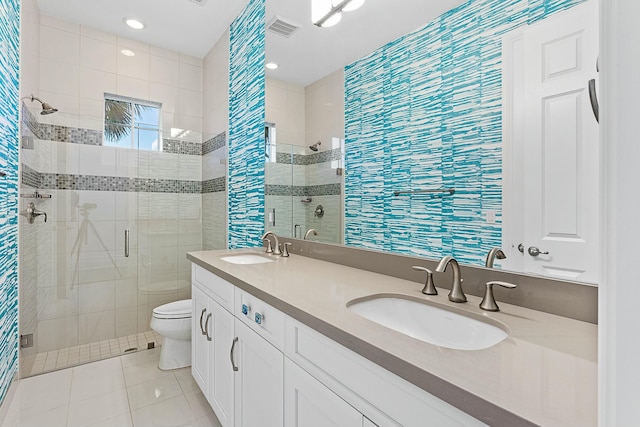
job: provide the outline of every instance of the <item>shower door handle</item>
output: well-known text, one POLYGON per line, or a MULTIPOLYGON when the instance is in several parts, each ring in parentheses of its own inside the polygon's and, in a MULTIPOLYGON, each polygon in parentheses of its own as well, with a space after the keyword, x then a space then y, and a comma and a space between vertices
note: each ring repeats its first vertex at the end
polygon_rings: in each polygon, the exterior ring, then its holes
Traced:
POLYGON ((124 232, 124 255, 125 257, 129 257, 130 254, 129 249, 130 231, 127 229, 125 229, 124 232))

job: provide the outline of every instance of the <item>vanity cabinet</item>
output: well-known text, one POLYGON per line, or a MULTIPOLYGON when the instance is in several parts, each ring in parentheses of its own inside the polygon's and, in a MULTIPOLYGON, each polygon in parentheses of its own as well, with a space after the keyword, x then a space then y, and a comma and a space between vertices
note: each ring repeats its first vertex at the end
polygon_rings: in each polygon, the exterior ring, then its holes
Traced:
POLYGON ((331 427, 397 427, 402 426, 481 427, 485 424, 413 385, 292 318, 250 294, 199 267, 193 266, 193 375, 220 421, 223 427, 282 427, 331 427))

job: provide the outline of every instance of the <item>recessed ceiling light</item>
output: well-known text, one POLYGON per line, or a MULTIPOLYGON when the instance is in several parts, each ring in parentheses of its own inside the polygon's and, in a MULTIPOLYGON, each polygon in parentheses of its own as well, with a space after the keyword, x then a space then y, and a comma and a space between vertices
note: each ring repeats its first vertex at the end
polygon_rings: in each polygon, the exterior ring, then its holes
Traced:
POLYGON ((121 52, 123 55, 131 57, 135 56, 135 53, 133 51, 126 49, 122 49, 121 52))
POLYGON ((267 63, 266 62, 265 66, 267 69, 274 70, 278 68, 279 67, 278 64, 271 62, 267 63))
POLYGON ((133 29, 140 30, 146 27, 144 24, 138 20, 134 18, 124 18, 124 23, 128 26, 133 29))

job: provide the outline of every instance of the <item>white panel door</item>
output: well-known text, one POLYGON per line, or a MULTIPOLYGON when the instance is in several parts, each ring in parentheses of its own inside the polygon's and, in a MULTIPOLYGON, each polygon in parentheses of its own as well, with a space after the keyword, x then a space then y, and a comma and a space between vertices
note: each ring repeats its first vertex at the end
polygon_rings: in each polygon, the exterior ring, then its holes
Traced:
POLYGON ((238 369, 235 373, 235 427, 283 427, 283 354, 277 349, 239 320, 234 320, 237 339, 234 350, 234 362, 238 369))
POLYGON ((553 277, 597 283, 600 277, 599 249, 600 245, 600 151, 597 122, 591 109, 588 87, 589 79, 597 79, 596 63, 598 52, 598 3, 593 0, 550 17, 531 26, 524 33, 524 96, 525 102, 524 131, 524 271, 553 277), (536 256, 534 247, 543 253, 536 256))
POLYGON ((234 336, 234 317, 215 301, 210 300, 209 304, 210 318, 207 331, 211 339, 211 348, 209 354, 209 392, 207 399, 223 427, 230 427, 234 425, 234 373, 230 358, 230 353, 234 336))
POLYGON ((209 343, 204 332, 204 325, 208 311, 208 304, 209 298, 198 287, 192 286, 192 349, 192 375, 204 395, 208 397, 209 391, 209 343))
POLYGON ((361 427, 363 423, 363 415, 352 407, 308 373, 285 357, 284 386, 284 397, 285 427, 361 427))

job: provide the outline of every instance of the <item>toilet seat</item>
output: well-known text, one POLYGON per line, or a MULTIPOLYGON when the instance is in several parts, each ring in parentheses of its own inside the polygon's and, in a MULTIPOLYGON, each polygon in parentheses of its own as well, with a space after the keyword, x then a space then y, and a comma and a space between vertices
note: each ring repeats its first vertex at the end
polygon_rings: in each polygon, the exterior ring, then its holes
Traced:
POLYGON ((153 309, 153 317, 160 319, 183 319, 192 317, 192 303, 190 299, 168 303, 160 306, 153 309))

